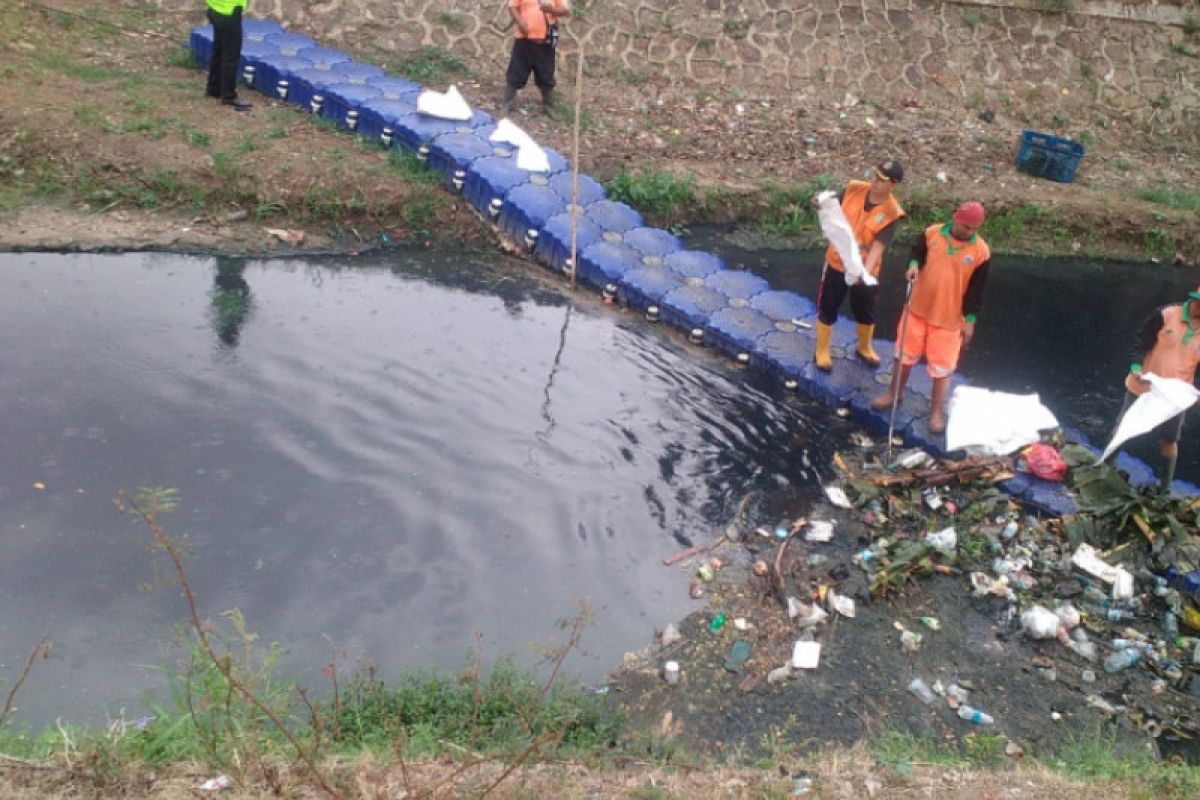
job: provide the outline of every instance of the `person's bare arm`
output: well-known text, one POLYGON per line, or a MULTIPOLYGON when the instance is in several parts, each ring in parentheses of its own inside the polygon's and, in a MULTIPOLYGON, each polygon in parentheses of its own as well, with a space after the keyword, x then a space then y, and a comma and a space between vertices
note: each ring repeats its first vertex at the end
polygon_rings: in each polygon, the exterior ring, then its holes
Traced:
POLYGON ((867 273, 878 278, 882 265, 886 245, 882 242, 877 240, 872 243, 864 260, 864 267, 867 273))
POLYGON ((518 30, 519 30, 523 36, 528 34, 528 29, 521 16, 517 8, 509 6, 508 10, 518 30))

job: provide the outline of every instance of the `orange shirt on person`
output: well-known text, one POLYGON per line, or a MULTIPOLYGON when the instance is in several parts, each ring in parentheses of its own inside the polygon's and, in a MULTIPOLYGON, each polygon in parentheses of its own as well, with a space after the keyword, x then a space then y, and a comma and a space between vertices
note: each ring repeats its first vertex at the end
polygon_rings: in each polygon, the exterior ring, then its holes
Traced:
POLYGON ((516 38, 526 38, 532 41, 541 41, 546 39, 548 34, 548 18, 552 12, 560 16, 569 12, 569 5, 568 0, 554 0, 550 3, 552 11, 543 11, 540 6, 540 0, 509 0, 509 7, 517 12, 526 27, 528 33, 524 35, 518 27, 515 32, 516 38))
MULTIPOLYGON (((850 181, 845 188, 840 205, 847 222, 853 231, 861 254, 865 260, 866 254, 880 232, 898 219, 904 217, 905 213, 894 196, 890 194, 886 201, 866 210, 867 196, 871 184, 864 181, 850 181)), ((839 272, 845 272, 844 265, 834 246, 830 243, 825 254, 826 263, 833 269, 839 272)))
POLYGON ((990 259, 990 250, 983 238, 976 234, 966 243, 953 240, 949 233, 950 225, 934 225, 926 229, 924 234, 927 248, 927 254, 919 277, 912 291, 910 306, 913 315, 921 317, 934 326, 956 330, 961 329, 964 322, 963 303, 972 276, 976 270, 990 259))

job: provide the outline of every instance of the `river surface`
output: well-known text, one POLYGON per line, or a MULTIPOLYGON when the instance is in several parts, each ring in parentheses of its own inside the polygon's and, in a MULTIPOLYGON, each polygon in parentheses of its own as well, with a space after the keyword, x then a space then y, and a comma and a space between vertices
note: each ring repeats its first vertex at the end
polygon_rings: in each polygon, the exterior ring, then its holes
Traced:
MULTIPOLYGON (((1182 302, 1200 283, 1200 269, 1080 258, 1045 258, 998 256, 993 258, 975 338, 960 360, 960 370, 977 385, 1000 391, 1038 394, 1063 424, 1082 430, 1098 448, 1106 444, 1124 399, 1123 381, 1129 367, 1131 346, 1147 317, 1163 304, 1182 302)), ((822 261, 822 253, 746 248, 719 229, 698 229, 689 236, 688 246, 719 254, 730 267, 744 267, 766 278, 774 288, 792 290, 815 300, 822 261)), ((894 340, 903 300, 903 276, 912 232, 902 232, 888 255, 880 294, 876 337, 894 340)), ((1185 427, 1176 477, 1200 484, 1200 429, 1193 413, 1185 427)), ((1161 461, 1154 438, 1142 438, 1125 449, 1157 469, 1161 461)), ((848 300, 841 312, 849 316, 848 300)))
POLYGON ((123 710, 136 715, 147 690, 163 695, 164 666, 180 659, 175 632, 187 611, 145 529, 113 509, 113 495, 147 485, 178 489, 179 509, 162 520, 171 535, 186 535, 187 566, 205 618, 236 607, 263 641, 283 644, 282 672, 320 690, 320 668, 338 651, 343 674, 368 657, 386 678, 407 667, 463 668, 480 631, 486 658, 508 653, 535 666, 535 644, 557 641, 556 621, 575 613, 574 598, 589 598, 596 616, 568 670, 584 682, 598 679, 665 624, 693 609, 684 574, 662 567, 661 558, 688 544, 712 541, 752 488, 798 499, 815 493, 819 476, 802 468, 801 449, 810 446, 812 464, 826 464, 846 424, 618 309, 572 300, 525 265, 421 251, 374 258, 245 262, 173 255, 0 254, 0 660, 5 693, 43 633, 54 637, 53 657, 35 665, 17 697, 22 722, 37 727, 59 718, 96 723, 123 710))
MULTIPOLYGON (((60 718, 92 722, 141 709, 145 692, 164 693, 163 667, 180 658, 176 632, 187 611, 145 529, 115 512, 110 499, 121 490, 158 485, 179 490, 179 510, 162 521, 173 535, 186 535, 188 571, 206 618, 237 607, 263 640, 284 645, 283 672, 320 689, 320 668, 337 652, 343 673, 369 657, 387 678, 406 668, 461 668, 481 631, 485 658, 509 653, 530 666, 583 597, 596 613, 568 672, 586 683, 598 679, 662 627, 697 606, 686 595, 687 576, 660 564, 671 551, 717 537, 746 493, 762 489, 775 510, 802 510, 821 482, 817 472, 853 428, 849 423, 632 315, 565 292, 520 263, 421 251, 366 258, 248 261, 151 254, 101 255, 0 254, 0 554, 0 679, 6 692, 35 643, 48 632, 56 643, 50 660, 35 665, 17 698, 21 721, 36 727, 60 718)), ((961 366, 977 383, 1009 391, 1038 391, 1064 422, 1103 440, 1119 405, 1129 342, 1146 314, 1198 282, 1183 270, 1109 262, 997 258, 974 345, 961 366)), ((809 297, 815 292, 820 253, 741 250, 717 231, 704 231, 693 242, 809 297)), ((881 300, 880 335, 895 327, 902 254, 895 254, 881 300)), ((1179 476, 1200 481, 1200 439, 1186 434, 1179 476)))

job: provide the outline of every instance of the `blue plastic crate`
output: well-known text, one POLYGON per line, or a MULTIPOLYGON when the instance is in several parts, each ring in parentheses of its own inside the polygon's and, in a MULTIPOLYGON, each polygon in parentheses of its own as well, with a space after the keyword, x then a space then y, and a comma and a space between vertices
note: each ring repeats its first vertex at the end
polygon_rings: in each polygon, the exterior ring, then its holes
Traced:
POLYGON ((1022 134, 1020 146, 1016 160, 1016 168, 1028 174, 1063 183, 1069 183, 1073 181, 1078 167, 1085 153, 1085 149, 1083 145, 1069 139, 1026 129, 1022 134))

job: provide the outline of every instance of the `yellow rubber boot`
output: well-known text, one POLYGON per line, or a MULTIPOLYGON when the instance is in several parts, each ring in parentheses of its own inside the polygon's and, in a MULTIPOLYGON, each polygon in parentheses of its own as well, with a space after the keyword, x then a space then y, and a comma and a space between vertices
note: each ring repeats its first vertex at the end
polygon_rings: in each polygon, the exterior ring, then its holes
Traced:
POLYGON ((824 324, 818 321, 816 327, 817 334, 816 336, 817 340, 814 358, 815 363, 818 369, 827 372, 832 371, 832 358, 830 350, 830 345, 833 331, 832 326, 824 324))
POLYGON ((865 362, 871 366, 876 367, 880 365, 880 358, 877 353, 873 350, 872 343, 875 326, 859 323, 857 326, 857 336, 858 340, 857 351, 857 355, 865 362))

